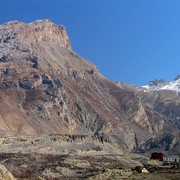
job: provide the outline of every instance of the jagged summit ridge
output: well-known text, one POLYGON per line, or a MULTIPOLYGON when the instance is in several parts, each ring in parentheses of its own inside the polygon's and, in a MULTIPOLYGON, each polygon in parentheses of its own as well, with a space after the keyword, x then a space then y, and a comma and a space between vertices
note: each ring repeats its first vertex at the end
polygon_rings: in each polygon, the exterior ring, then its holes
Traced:
POLYGON ((70 41, 66 31, 65 27, 61 25, 60 26, 53 23, 50 20, 47 19, 43 20, 38 20, 34 22, 28 24, 18 21, 14 21, 8 22, 0 26, 0 62, 9 62, 14 60, 31 59, 34 57, 42 61, 41 66, 46 66, 43 68, 47 68, 48 64, 56 69, 62 69, 66 70, 72 68, 75 70, 92 70, 97 71, 95 66, 91 63, 85 60, 84 60, 74 53, 71 47, 70 41), (74 61, 70 58, 73 56, 74 57, 74 61))
POLYGON ((178 79, 168 82, 162 82, 154 81, 150 81, 149 85, 143 86, 143 89, 144 87, 146 92, 146 90, 148 91, 152 91, 167 90, 175 91, 179 92, 180 90, 180 79, 178 79))
POLYGON ((27 40, 32 43, 32 41, 37 43, 42 41, 57 42, 59 46, 66 48, 66 49, 71 51, 71 45, 65 27, 62 25, 60 25, 60 26, 53 23, 50 20, 47 19, 43 20, 38 20, 34 22, 30 23, 27 24, 16 20, 17 21, 14 21, 8 22, 0 26, 0 42, 6 42, 8 38, 9 41, 16 38, 20 40, 20 41, 27 40))

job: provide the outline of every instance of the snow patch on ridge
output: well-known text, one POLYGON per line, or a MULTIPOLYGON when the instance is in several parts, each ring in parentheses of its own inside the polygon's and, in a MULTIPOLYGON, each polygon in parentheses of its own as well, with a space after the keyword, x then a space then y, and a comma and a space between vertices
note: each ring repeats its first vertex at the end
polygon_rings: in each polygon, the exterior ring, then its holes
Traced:
POLYGON ((144 89, 144 91, 152 91, 167 90, 176 91, 180 91, 180 79, 166 83, 162 83, 155 85, 148 85, 142 86, 144 89))

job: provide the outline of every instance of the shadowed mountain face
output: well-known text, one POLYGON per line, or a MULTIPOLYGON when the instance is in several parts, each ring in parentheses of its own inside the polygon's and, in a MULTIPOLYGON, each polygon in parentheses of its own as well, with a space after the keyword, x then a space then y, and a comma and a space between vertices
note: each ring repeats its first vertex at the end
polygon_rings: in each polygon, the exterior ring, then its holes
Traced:
POLYGON ((150 93, 137 90, 137 87, 126 85, 118 85, 106 79, 101 75, 93 64, 82 58, 73 52, 68 36, 64 27, 55 25, 50 20, 41 20, 28 24, 17 21, 10 22, 0 26, 0 134, 5 135, 33 135, 56 134, 95 135, 106 137, 111 144, 119 148, 129 151, 135 150, 148 151, 147 146, 156 140, 158 146, 158 142, 169 133, 172 141, 167 138, 163 138, 165 142, 169 143, 169 150, 179 150, 178 138, 180 112, 179 107, 180 101, 179 96, 175 92, 169 91, 156 92, 150 93))

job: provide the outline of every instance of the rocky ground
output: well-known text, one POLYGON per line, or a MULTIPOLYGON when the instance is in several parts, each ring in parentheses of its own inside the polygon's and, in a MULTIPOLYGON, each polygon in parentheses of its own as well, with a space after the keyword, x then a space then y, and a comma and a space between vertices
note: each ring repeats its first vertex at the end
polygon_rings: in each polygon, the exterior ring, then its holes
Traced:
POLYGON ((148 173, 146 174, 142 173, 138 173, 129 169, 119 170, 121 169, 108 169, 103 172, 99 174, 92 177, 88 178, 88 180, 121 180, 119 179, 123 180, 127 179, 132 180, 145 180, 143 179, 150 180, 179 180, 180 171, 179 170, 173 171, 165 171, 154 173, 148 173))
POLYGON ((56 154, 66 155, 73 154, 83 154, 85 155, 87 154, 94 155, 92 154, 99 155, 109 154, 113 155, 122 154, 122 151, 116 147, 111 145, 106 138, 100 137, 102 136, 86 135, 70 135, 50 134, 52 135, 37 136, 39 137, 33 136, 1 136, 0 139, 0 148, 2 153, 37 153, 56 154))
POLYGON ((172 169, 160 168, 153 172, 149 173, 139 173, 137 169, 138 165, 137 162, 130 161, 125 155, 80 155, 61 155, 43 154, 33 153, 29 154, 13 153, 0 153, 0 163, 4 165, 3 168, 0 167, 0 173, 4 168, 3 172, 5 172, 3 175, 13 180, 14 176, 18 180, 35 180, 33 179, 42 180, 61 180, 59 179, 68 180, 72 179, 75 180, 83 179, 92 180, 112 180, 125 179, 140 180, 144 179, 151 180, 178 180, 180 173, 180 169, 172 169), (4 167, 4 166, 8 169, 7 171, 4 167))
POLYGON ((86 179, 102 173, 106 171, 106 169, 121 169, 124 176, 129 177, 132 173, 130 167, 129 161, 122 156, 117 156, 99 155, 93 156, 87 155, 89 156, 83 155, 61 155, 39 154, 32 153, 30 154, 24 154, 4 153, 0 155, 0 162, 13 174, 16 179, 22 180, 47 179, 51 180, 56 179, 86 179))
POLYGON ((14 176, 1 164, 0 165, 0 179, 3 180, 15 180, 14 176))
POLYGON ((120 150, 116 147, 113 146, 107 141, 108 140, 98 136, 92 136, 88 135, 84 136, 76 135, 68 135, 52 134, 37 137, 31 136, 1 136, 0 141, 0 147, 1 151, 0 156, 0 163, 4 165, 13 175, 17 179, 62 179, 85 179, 95 175, 104 172, 107 168, 116 169, 116 168, 120 169, 124 172, 125 169, 129 169, 136 166, 141 165, 140 159, 142 161, 147 159, 141 156, 130 154, 125 154, 120 150))

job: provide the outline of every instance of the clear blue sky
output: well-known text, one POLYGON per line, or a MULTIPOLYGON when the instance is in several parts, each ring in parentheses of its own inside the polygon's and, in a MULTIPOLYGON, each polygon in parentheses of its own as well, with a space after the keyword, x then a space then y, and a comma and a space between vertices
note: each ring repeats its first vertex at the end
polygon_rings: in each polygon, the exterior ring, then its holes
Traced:
POLYGON ((178 74, 180 74, 180 0, 0 0, 0 24, 13 20, 19 20, 25 22, 31 22, 37 19, 50 19, 55 23, 65 25, 69 35, 73 49, 78 54, 96 64, 101 73, 110 80, 127 82, 133 84, 142 85, 147 84, 149 80, 164 78, 167 81, 172 79, 178 74))

